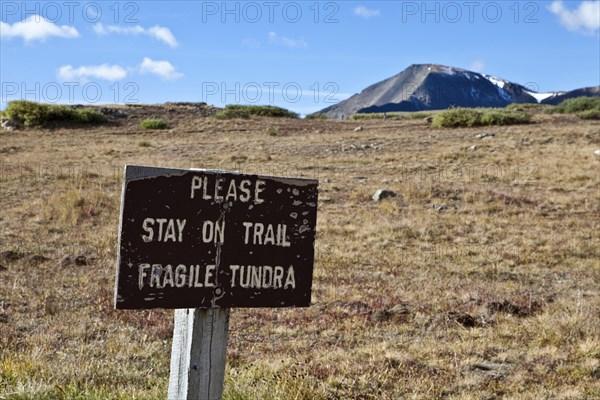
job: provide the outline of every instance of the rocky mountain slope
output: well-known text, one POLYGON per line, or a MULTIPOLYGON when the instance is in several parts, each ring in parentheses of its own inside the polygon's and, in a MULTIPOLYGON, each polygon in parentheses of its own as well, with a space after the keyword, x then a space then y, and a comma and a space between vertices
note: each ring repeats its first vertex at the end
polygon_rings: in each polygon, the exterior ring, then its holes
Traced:
POLYGON ((318 112, 334 119, 345 118, 355 113, 393 112, 444 109, 451 107, 503 107, 512 103, 546 103, 553 104, 564 100, 565 96, 576 97, 575 92, 585 95, 599 95, 598 88, 581 89, 571 92, 538 93, 521 85, 492 76, 457 68, 433 64, 412 65, 397 75, 372 85, 362 91, 339 103, 318 112))

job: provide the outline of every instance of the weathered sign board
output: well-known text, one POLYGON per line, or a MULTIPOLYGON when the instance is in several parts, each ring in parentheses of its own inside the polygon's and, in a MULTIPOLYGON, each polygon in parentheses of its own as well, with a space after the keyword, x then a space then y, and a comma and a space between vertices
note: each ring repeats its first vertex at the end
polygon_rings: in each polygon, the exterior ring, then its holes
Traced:
POLYGON ((293 306, 301 307, 310 306, 318 193, 317 180, 249 175, 223 171, 172 169, 126 165, 122 201, 115 301, 116 309, 179 308, 284 307, 293 306))

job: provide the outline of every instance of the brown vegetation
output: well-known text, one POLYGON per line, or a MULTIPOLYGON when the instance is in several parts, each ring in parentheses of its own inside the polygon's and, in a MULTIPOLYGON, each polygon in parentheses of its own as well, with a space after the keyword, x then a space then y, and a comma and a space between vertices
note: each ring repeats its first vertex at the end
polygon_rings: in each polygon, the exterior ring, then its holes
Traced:
POLYGON ((172 310, 115 311, 112 306, 122 168, 124 164, 233 169, 254 173, 319 178, 320 192, 313 306, 307 309, 236 309, 232 311, 226 382, 226 399, 588 399, 600 397, 600 197, 599 123, 566 115, 535 114, 532 124, 512 127, 437 129, 421 119, 356 121, 303 120, 259 117, 223 120, 200 115, 193 106, 127 107, 128 116, 84 129, 22 130, 0 133, 0 399, 96 399, 165 398, 169 368, 172 310), (169 129, 148 132, 139 126, 144 118, 163 118, 169 129), (379 187, 394 190, 399 196, 376 203, 370 197, 379 187), (495 134, 480 140, 474 136, 483 131, 495 134))

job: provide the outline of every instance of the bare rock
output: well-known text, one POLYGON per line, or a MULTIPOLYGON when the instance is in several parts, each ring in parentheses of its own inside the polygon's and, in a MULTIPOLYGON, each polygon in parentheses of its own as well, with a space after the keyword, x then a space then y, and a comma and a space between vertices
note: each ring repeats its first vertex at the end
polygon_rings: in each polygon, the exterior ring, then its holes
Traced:
POLYGON ((392 198, 397 196, 397 193, 391 190, 385 189, 378 189, 374 194, 372 197, 373 200, 379 202, 383 200, 388 198, 392 198))
POLYGON ((446 210, 447 208, 445 204, 434 204, 433 207, 436 211, 440 212, 446 210))
POLYGON ((107 116, 112 116, 120 118, 124 118, 128 116, 128 113, 122 109, 116 108, 103 107, 100 110, 101 113, 107 116))
POLYGON ((8 119, 2 121, 0 125, 1 125, 2 129, 8 131, 12 131, 16 129, 17 129, 17 124, 12 121, 8 119))
POLYGON ((480 371, 488 374, 493 375, 500 377, 508 375, 510 369, 509 365, 505 364, 488 362, 473 363, 475 364, 471 365, 471 371, 480 371))

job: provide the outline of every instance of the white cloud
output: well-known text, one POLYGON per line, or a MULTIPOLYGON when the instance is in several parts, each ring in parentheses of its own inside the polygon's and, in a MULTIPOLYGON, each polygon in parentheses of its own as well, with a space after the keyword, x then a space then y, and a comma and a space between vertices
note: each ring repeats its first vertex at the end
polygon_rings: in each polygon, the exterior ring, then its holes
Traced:
POLYGON ((377 16, 381 15, 380 14, 380 10, 378 9, 370 9, 364 6, 359 6, 353 9, 353 11, 355 15, 365 18, 369 18, 377 16))
POLYGON ((103 25, 102 23, 98 23, 93 26, 94 32, 99 35, 107 35, 113 33, 127 35, 144 35, 152 37, 163 42, 173 48, 178 46, 178 43, 175 37, 172 33, 169 28, 163 27, 158 25, 150 28, 145 28, 139 25, 133 26, 123 27, 112 25, 103 25))
POLYGON ((23 21, 14 23, 13 25, 4 22, 0 22, 0 37, 9 39, 15 37, 20 37, 26 42, 30 42, 38 40, 43 42, 46 39, 50 37, 75 38, 79 36, 79 32, 73 27, 66 25, 59 26, 39 15, 31 15, 23 21))
POLYGON ((472 71, 478 72, 482 72, 485 68, 486 64, 483 60, 476 60, 472 62, 469 69, 472 71))
POLYGON ((176 39, 170 30, 170 29, 163 27, 159 26, 155 26, 148 29, 147 31, 150 35, 163 42, 167 44, 171 47, 177 47, 178 43, 176 39))
POLYGON ((127 72, 122 66, 117 65, 101 64, 103 65, 81 66, 75 69, 70 65, 66 65, 59 68, 58 73, 58 77, 66 81, 73 81, 88 80, 93 78, 111 81, 117 81, 127 77, 127 72))
POLYGON ((176 71, 175 67, 169 61, 154 61, 148 57, 144 57, 143 61, 135 68, 106 64, 86 66, 82 66, 75 68, 71 65, 65 65, 59 68, 57 74, 59 78, 65 81, 84 81, 94 79, 98 79, 110 81, 117 81, 123 79, 131 72, 148 73, 156 75, 165 80, 175 80, 184 77, 182 73, 176 71))
POLYGON ((139 67, 140 72, 145 73, 149 73, 154 74, 166 80, 175 80, 185 76, 181 73, 176 71, 175 67, 171 63, 167 61, 154 61, 148 57, 144 57, 143 61, 139 67))
POLYGON ((268 35, 269 39, 269 43, 275 45, 280 45, 285 46, 289 48, 304 48, 308 47, 308 43, 303 39, 297 39, 289 38, 284 36, 280 36, 276 33, 271 31, 268 35))
POLYGON ((557 15, 561 24, 571 31, 578 31, 582 30, 591 33, 600 30, 600 1, 584 1, 580 3, 578 7, 573 10, 570 10, 565 7, 562 0, 554 0, 549 8, 551 12, 557 15))

